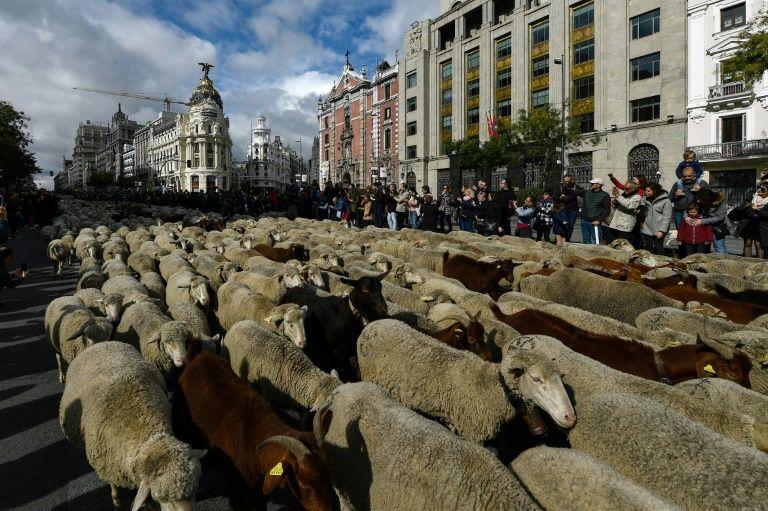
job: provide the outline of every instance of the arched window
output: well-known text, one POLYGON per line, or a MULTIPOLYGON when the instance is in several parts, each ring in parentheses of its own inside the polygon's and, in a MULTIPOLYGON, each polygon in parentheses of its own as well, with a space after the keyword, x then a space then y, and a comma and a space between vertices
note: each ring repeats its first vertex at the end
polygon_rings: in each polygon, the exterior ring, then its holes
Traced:
POLYGON ((348 173, 344 173, 342 177, 342 183, 345 184, 351 184, 351 177, 349 173, 347 172, 348 173))
POLYGON ((641 175, 646 177, 650 183, 658 180, 657 173, 659 170, 659 151, 655 146, 648 144, 642 144, 635 147, 629 152, 628 159, 628 177, 630 178, 641 175))

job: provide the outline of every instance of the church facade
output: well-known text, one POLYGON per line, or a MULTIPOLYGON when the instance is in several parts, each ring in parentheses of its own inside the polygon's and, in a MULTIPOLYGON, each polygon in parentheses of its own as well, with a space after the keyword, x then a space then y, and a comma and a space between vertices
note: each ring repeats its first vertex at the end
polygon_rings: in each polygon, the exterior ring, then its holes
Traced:
POLYGON ((398 65, 390 66, 386 61, 378 65, 372 79, 368 78, 366 71, 357 72, 351 63, 348 56, 339 81, 325 98, 321 97, 318 102, 319 141, 318 164, 319 181, 339 182, 347 185, 367 186, 374 182, 390 183, 399 181, 400 169, 397 147, 398 139, 398 65))

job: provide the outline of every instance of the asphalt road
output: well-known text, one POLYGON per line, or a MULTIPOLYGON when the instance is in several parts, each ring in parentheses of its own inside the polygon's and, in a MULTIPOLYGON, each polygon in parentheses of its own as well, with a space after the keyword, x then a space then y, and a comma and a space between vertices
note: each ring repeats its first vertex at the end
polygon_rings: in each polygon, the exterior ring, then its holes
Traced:
MULTIPOLYGON (((89 465, 84 452, 74 448, 63 435, 58 423, 58 410, 62 391, 53 353, 44 334, 44 316, 46 305, 57 297, 74 292, 76 281, 76 265, 68 269, 62 278, 55 278, 44 254, 45 248, 39 237, 39 230, 24 230, 19 239, 11 240, 9 244, 14 250, 14 264, 27 261, 30 271, 25 283, 14 289, 0 291, 0 410, 0 510, 109 511, 113 509, 109 488, 98 478, 89 465)), ((205 498, 203 493, 196 509, 205 511, 230 509, 223 498, 205 498)))

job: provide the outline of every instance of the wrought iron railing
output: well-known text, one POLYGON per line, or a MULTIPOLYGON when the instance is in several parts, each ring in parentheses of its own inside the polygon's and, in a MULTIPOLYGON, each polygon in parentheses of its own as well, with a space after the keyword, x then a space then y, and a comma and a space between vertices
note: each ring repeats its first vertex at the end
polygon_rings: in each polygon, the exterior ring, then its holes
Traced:
POLYGON ((756 140, 750 140, 690 147, 691 150, 695 151, 699 160, 711 160, 752 156, 768 155, 768 139, 760 139, 756 140))
POLYGON ((709 100, 718 100, 740 95, 751 92, 750 90, 743 81, 741 82, 734 82, 716 85, 709 88, 709 100))

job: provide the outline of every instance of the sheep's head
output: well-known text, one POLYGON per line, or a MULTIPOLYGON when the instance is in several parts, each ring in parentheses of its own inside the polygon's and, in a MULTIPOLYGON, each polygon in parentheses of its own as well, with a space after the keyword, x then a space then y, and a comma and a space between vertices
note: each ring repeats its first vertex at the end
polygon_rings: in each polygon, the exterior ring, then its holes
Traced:
POLYGON ((97 317, 93 322, 89 323, 85 328, 83 332, 83 336, 88 344, 94 344, 109 341, 113 331, 113 327, 111 323, 97 317))
POLYGON ((110 322, 114 323, 118 322, 121 316, 123 308, 123 297, 117 294, 107 294, 100 301, 100 307, 107 318, 110 322))
POLYGON ((201 473, 200 459, 205 455, 206 451, 194 450, 167 433, 160 433, 147 440, 141 447, 135 463, 135 471, 140 477, 139 488, 130 511, 139 511, 150 494, 161 505, 161 511, 190 511, 194 509, 196 493, 201 473))
POLYGON ((236 264, 231 262, 227 262, 225 263, 221 263, 216 266, 216 270, 219 280, 223 283, 227 282, 230 276, 237 272, 238 268, 236 264))
POLYGON ((388 317, 388 307, 385 299, 382 293, 382 287, 381 282, 390 272, 386 272, 376 277, 365 277, 355 280, 344 277, 340 279, 343 284, 350 286, 353 288, 344 294, 349 300, 352 310, 361 320, 364 326, 369 322, 388 317))
POLYGON ((287 304, 275 307, 265 319, 266 322, 270 323, 281 333, 298 347, 303 350, 306 346, 306 335, 304 322, 307 314, 307 306, 299 306, 295 304, 287 304))
POLYGON ((572 428, 576 421, 576 415, 559 374, 548 360, 536 352, 524 348, 514 349, 509 350, 500 363, 501 376, 511 392, 515 393, 524 401, 531 402, 549 414, 558 425, 565 428, 572 428))
POLYGON ((285 436, 275 436, 268 439, 257 447, 257 451, 267 446, 276 446, 282 448, 283 453, 281 460, 268 474, 264 480, 262 489, 263 495, 268 495, 276 488, 282 488, 291 492, 298 501, 302 509, 315 510, 329 510, 333 508, 332 490, 329 479, 327 466, 315 443, 311 442, 308 446, 297 438, 285 436))
POLYGON ((191 334, 187 328, 181 323, 176 321, 172 321, 162 325, 160 330, 159 345, 159 349, 171 359, 176 367, 183 367, 187 360, 187 343, 191 338, 191 334))
POLYGON ((210 296, 208 290, 208 283, 205 277, 197 275, 190 279, 190 295, 194 298, 195 302, 204 307, 207 307, 210 303, 210 296))
POLYGON ((317 287, 321 289, 327 289, 327 287, 321 271, 317 264, 311 263, 302 268, 302 277, 308 282, 317 287))
POLYGON ((630 256, 628 260, 629 264, 637 264, 645 266, 654 268, 660 265, 659 264, 658 260, 649 252, 642 250, 635 250, 630 256))
POLYGON ((326 252, 320 255, 317 259, 319 264, 321 264, 325 267, 343 267, 343 260, 335 254, 326 252))
POLYGON ((388 257, 383 254, 374 254, 369 257, 368 262, 373 266, 379 271, 384 272, 388 271, 392 268, 392 264, 388 257))
POLYGON ((715 340, 698 336, 697 341, 698 347, 695 365, 698 378, 723 378, 734 382, 746 388, 751 388, 750 373, 752 366, 751 359, 743 352, 715 340))
POLYGON ((293 266, 285 266, 282 274, 278 276, 278 281, 282 283, 286 288, 303 287, 305 282, 302 276, 301 270, 293 266))
POLYGON ((415 271, 415 268, 409 264, 398 265, 394 270, 395 272, 394 277, 397 283, 402 287, 406 287, 414 284, 419 285, 424 283, 426 279, 415 271))
POLYGON ((304 262, 309 261, 310 257, 309 250, 304 246, 300 244, 291 244, 290 246, 291 254, 292 258, 304 262))

